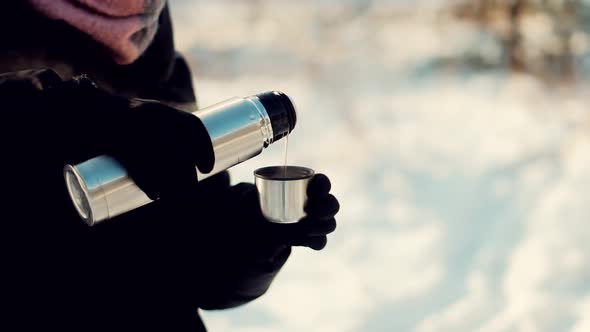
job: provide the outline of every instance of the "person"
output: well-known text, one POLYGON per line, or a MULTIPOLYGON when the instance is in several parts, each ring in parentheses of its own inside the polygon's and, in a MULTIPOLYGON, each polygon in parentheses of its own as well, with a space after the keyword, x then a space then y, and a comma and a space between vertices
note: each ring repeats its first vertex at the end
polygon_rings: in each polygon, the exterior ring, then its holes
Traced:
POLYGON ((197 311, 230 308, 247 303, 263 295, 287 260, 294 245, 320 250, 325 247, 328 234, 335 230, 339 202, 330 192, 330 180, 322 173, 313 177, 308 187, 307 217, 295 224, 281 225, 267 222, 261 214, 254 185, 249 183, 230 185, 229 173, 225 172, 199 182, 194 172, 209 156, 203 156, 199 144, 203 129, 198 118, 181 110, 197 107, 189 66, 174 47, 171 21, 167 5, 163 0, 102 1, 98 0, 28 0, 4 2, 0 24, 0 106, 2 117, 2 208, 0 301, 2 305, 0 329, 9 331, 205 331, 197 311), (84 224, 73 207, 64 185, 63 168, 66 163, 75 164, 101 154, 108 154, 119 160, 136 182, 155 202, 93 227, 84 224))

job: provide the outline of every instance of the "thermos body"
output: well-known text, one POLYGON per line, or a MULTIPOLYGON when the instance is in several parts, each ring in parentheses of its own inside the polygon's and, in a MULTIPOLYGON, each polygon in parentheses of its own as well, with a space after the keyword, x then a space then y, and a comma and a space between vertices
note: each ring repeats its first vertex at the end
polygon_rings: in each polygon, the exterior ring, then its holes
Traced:
MULTIPOLYGON (((287 134, 293 129, 296 121, 295 109, 287 96, 279 92, 271 92, 243 98, 236 97, 193 112, 203 123, 210 137, 213 149, 215 162, 212 172, 203 175, 197 170, 198 181, 204 179, 260 154, 266 147, 287 134)), ((145 205, 152 201, 128 176, 124 167, 111 157, 102 155, 76 165, 65 165, 64 175, 69 194, 80 216, 87 224, 92 225, 145 205)))
POLYGON ((253 157, 261 153, 263 149, 273 142, 273 131, 269 115, 257 97, 250 97, 246 98, 234 98, 192 113, 199 117, 207 129, 212 143, 215 159, 213 171, 207 174, 198 174, 199 180, 218 173, 253 157))

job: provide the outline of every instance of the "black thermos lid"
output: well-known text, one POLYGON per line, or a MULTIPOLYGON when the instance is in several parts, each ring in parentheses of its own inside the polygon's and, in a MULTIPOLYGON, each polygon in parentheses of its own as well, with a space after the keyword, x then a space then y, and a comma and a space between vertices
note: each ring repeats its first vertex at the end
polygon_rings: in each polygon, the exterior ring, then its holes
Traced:
POLYGON ((276 141, 290 133, 294 129, 296 122, 296 113, 295 108, 289 97, 282 92, 278 91, 270 91, 262 93, 256 95, 265 109, 270 119, 273 132, 273 141, 276 141))

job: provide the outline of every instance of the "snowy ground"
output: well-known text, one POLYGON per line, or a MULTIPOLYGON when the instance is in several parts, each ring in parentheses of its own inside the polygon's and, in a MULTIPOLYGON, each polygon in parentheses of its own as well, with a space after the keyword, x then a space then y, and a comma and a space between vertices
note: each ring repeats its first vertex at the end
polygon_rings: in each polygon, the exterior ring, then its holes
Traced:
MULTIPOLYGON (((264 1, 179 0, 172 2, 178 46, 189 58, 197 77, 197 93, 203 106, 231 97, 280 88, 297 103, 300 121, 289 141, 289 163, 309 166, 329 175, 343 208, 338 216, 339 228, 322 253, 298 248, 266 296, 250 304, 233 310, 203 313, 210 331, 251 332, 441 331, 590 331, 590 106, 585 82, 564 90, 549 88, 531 77, 510 75, 497 71, 478 72, 435 68, 433 60, 476 50, 497 58, 497 47, 470 25, 442 21, 421 10, 414 15, 385 15, 392 7, 423 8, 428 1, 359 1, 264 1)), ((283 144, 233 169, 234 181, 252 181, 252 171, 259 166, 282 163, 283 144)))

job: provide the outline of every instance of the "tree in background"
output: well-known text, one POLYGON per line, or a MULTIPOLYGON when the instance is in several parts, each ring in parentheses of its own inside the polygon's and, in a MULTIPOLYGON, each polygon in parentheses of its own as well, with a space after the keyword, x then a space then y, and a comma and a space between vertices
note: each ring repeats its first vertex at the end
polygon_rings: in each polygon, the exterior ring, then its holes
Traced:
POLYGON ((455 17, 477 23, 481 28, 495 35, 502 48, 505 60, 504 65, 512 72, 528 72, 551 81, 570 82, 575 79, 576 67, 575 55, 581 55, 582 51, 579 46, 587 43, 588 35, 586 27, 588 7, 582 0, 464 0, 455 5, 452 12, 455 17))

